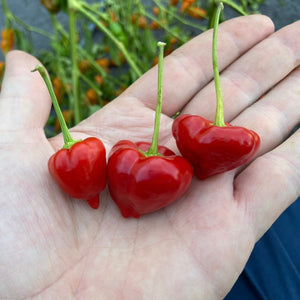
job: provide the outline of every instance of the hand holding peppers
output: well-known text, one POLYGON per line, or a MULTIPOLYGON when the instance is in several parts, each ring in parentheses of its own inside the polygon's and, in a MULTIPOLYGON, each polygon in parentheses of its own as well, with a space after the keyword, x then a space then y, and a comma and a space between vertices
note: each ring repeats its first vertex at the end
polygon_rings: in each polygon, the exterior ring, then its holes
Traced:
POLYGON ((175 119, 172 129, 178 148, 183 156, 193 165, 195 174, 198 179, 205 179, 211 176, 231 170, 246 163, 254 156, 258 149, 260 144, 260 137, 253 131, 242 127, 232 126, 224 121, 222 96, 217 61, 217 32, 220 14, 223 7, 221 2, 217 8, 214 25, 213 44, 213 65, 216 91, 217 101, 217 105, 215 117, 215 121, 213 122, 196 115, 182 115, 175 119))
MULTIPOLYGON (((273 28, 269 18, 259 15, 232 19, 222 23, 222 31, 228 34, 223 44, 222 55, 226 57, 224 77, 232 71, 246 75, 240 80, 246 83, 248 78, 260 84, 248 87, 245 96, 248 101, 236 101, 236 108, 230 120, 236 124, 244 124, 259 129, 262 140, 260 155, 236 176, 216 176, 204 181, 193 180, 183 201, 177 201, 160 212, 144 218, 126 220, 122 219, 107 192, 101 193, 103 207, 97 211, 84 211, 78 201, 70 206, 67 195, 59 190, 49 175, 46 162, 61 140, 59 136, 48 140, 44 135, 43 128, 50 112, 50 102, 38 74, 31 74, 30 69, 38 63, 32 56, 20 51, 8 52, 6 59, 6 67, 0 99, 0 246, 0 274, 2 279, 0 294, 3 299, 24 299, 29 297, 48 298, 58 297, 92 299, 104 298, 187 299, 200 298, 223 299, 244 267, 255 244, 282 212, 299 197, 300 143, 299 131, 290 133, 300 120, 299 77, 300 29, 299 23, 295 23, 273 34, 273 28), (261 100, 256 100, 272 87, 271 91, 261 100), (271 56, 266 49, 275 49, 271 56), (233 44, 238 47, 238 51, 232 51, 233 44), (264 67, 257 72, 259 65, 264 67)), ((173 121, 171 117, 178 109, 201 114, 201 110, 189 109, 198 99, 194 95, 201 92, 204 87, 210 89, 211 75, 208 65, 211 33, 207 32, 195 38, 166 59, 164 66, 164 116, 161 121, 160 136, 165 145, 173 142, 170 130, 173 121), (188 75, 195 75, 204 74, 203 78, 193 82, 188 75), (199 51, 203 51, 203 56, 199 61, 199 51)), ((133 137, 137 140, 149 140, 149 127, 153 122, 153 104, 157 96, 153 84, 158 74, 155 69, 144 76, 126 92, 86 120, 72 129, 74 133, 90 136, 94 128, 100 128, 108 148, 112 147, 121 137, 133 137), (137 131, 137 115, 144 118, 137 131)), ((297 222, 299 204, 291 207, 292 222, 297 222)), ((203 96, 203 106, 213 107, 213 101, 203 96)), ((227 94, 235 93, 226 79, 224 85, 227 94)), ((298 226, 289 228, 289 235, 297 235, 298 226)))

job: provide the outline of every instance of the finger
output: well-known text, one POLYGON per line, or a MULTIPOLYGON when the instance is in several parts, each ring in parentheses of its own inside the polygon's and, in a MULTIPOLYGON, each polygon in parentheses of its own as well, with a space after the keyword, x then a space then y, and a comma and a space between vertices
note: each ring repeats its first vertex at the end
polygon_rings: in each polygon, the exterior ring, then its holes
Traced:
MULTIPOLYGON (((300 97, 298 87, 300 83, 300 66, 276 86, 260 100, 247 109, 231 122, 232 125, 240 125, 253 130, 258 133, 261 139, 261 144, 259 149, 254 158, 259 156, 273 149, 284 141, 289 136, 291 132, 300 122, 300 97)), ((244 165, 230 172, 234 176, 247 167, 244 165)))
POLYGON ((12 51, 7 54, 6 59, 6 66, 0 98, 0 128, 4 130, 13 130, 33 128, 43 128, 48 118, 51 105, 51 101, 46 87, 41 77, 38 72, 31 72, 39 62, 37 59, 30 55, 21 51, 12 51))
MULTIPOLYGON (((229 122, 244 109, 250 105, 291 72, 300 62, 300 22, 297 22, 280 30, 261 42, 251 49, 221 73, 221 82, 224 106, 224 112, 225 120, 229 122)), ((213 81, 197 94, 194 98, 186 107, 183 112, 186 113, 200 114, 207 119, 213 120, 215 111, 216 104, 215 87, 213 81)), ((220 32, 219 37, 223 34, 220 32)), ((219 60, 222 61, 222 56, 219 60)))
MULTIPOLYGON (((182 109, 197 92, 212 80, 213 76, 211 52, 212 44, 212 29, 195 38, 169 55, 164 61, 163 90, 164 97, 163 112, 170 116, 182 109)), ((254 15, 251 16, 241 17, 229 20, 221 24, 219 30, 219 64, 220 70, 224 69, 246 51, 265 38, 273 32, 274 28, 270 19, 264 16, 254 15)), ((156 104, 157 84, 157 67, 154 67, 132 85, 124 94, 140 100, 145 105, 154 109, 156 104)))
POLYGON ((247 109, 231 122, 234 125, 242 125, 257 132, 261 139, 261 145, 259 150, 257 156, 261 155, 273 149, 285 140, 291 132, 300 122, 300 96, 299 92, 300 80, 300 67, 298 67, 287 77, 276 86, 260 100, 247 109))
POLYGON ((245 214, 258 240, 286 208, 294 202, 300 196, 300 132, 299 130, 282 144, 272 151, 262 156, 257 159, 235 179, 235 197, 245 214))

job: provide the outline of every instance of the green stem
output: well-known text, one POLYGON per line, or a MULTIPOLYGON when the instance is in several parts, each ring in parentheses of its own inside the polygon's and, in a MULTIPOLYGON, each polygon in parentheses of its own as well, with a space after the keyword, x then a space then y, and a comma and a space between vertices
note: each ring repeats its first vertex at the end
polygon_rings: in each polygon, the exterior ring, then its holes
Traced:
POLYGON ((68 5, 69 24, 70 46, 71 53, 72 67, 72 86, 74 106, 74 114, 75 124, 77 124, 81 121, 79 95, 80 95, 79 90, 79 75, 77 54, 76 43, 77 38, 76 29, 76 12, 74 8, 74 0, 69 0, 68 5))
POLYGON ((54 41, 55 40, 53 36, 46 31, 43 30, 33 26, 31 26, 27 24, 22 20, 19 18, 15 16, 14 17, 15 21, 20 24, 23 28, 29 32, 33 32, 41 35, 49 39, 54 41))
MULTIPOLYGON (((78 51, 79 56, 82 56, 83 58, 87 58, 89 61, 93 66, 102 76, 106 76, 107 75, 106 71, 96 64, 94 58, 86 51, 82 48, 77 46, 77 43, 76 46, 76 51, 78 51)), ((55 39, 58 40, 59 40, 59 33, 64 39, 68 39, 68 34, 57 20, 56 17, 52 14, 51 13, 51 17, 53 25, 53 26, 55 33, 55 39)))
POLYGON ((240 0, 241 3, 244 10, 247 10, 247 1, 243 0, 240 0))
POLYGON ((12 14, 12 12, 10 11, 8 6, 6 0, 1 0, 2 4, 2 6, 5 18, 5 28, 9 28, 10 27, 10 23, 14 22, 18 23, 26 30, 30 32, 34 32, 46 37, 50 39, 50 40, 54 40, 54 39, 51 34, 48 33, 48 32, 33 26, 31 26, 27 24, 22 20, 18 17, 12 14))
MULTIPOLYGON (((110 76, 107 73, 104 69, 95 62, 95 60, 92 55, 88 54, 90 53, 76 44, 76 50, 79 57, 79 59, 88 59, 94 69, 103 76, 103 78, 107 77, 109 76, 110 81, 116 83, 114 84, 122 85, 122 81, 121 81, 116 77, 110 76)), ((57 20, 55 16, 52 13, 51 16, 55 33, 55 35, 54 39, 59 40, 59 34, 63 36, 63 38, 68 39, 68 34, 57 20)), ((77 76, 80 76, 80 72, 78 69, 79 75, 77 76)))
POLYGON ((142 74, 142 73, 137 66, 127 50, 123 43, 118 40, 110 31, 110 30, 106 28, 104 24, 97 19, 93 14, 88 11, 89 7, 83 2, 71 0, 74 1, 74 7, 76 10, 81 12, 86 18, 90 19, 93 23, 99 27, 101 31, 107 35, 115 44, 117 47, 122 53, 126 59, 128 63, 137 75, 139 78, 142 74))
POLYGON ((97 86, 89 77, 84 75, 84 74, 81 73, 80 76, 85 83, 96 92, 99 97, 100 97, 104 94, 102 92, 97 86))
POLYGON ((63 147, 64 149, 68 149, 74 144, 79 141, 74 140, 71 136, 64 119, 60 108, 56 97, 50 80, 46 73, 45 69, 40 65, 37 65, 34 70, 31 71, 33 72, 38 71, 43 79, 46 85, 52 100, 53 106, 57 115, 62 131, 64 140, 64 144, 65 143, 63 147))
MULTIPOLYGON (((69 107, 73 107, 72 98, 72 91, 68 84, 69 80, 69 79, 66 73, 66 69, 64 67, 62 63, 62 58, 60 55, 59 51, 55 48, 54 49, 56 56, 57 54, 57 59, 54 66, 59 77, 63 82, 65 86, 65 88, 69 101, 69 107)), ((66 40, 68 37, 67 33, 64 30, 62 35, 61 30, 63 30, 61 25, 57 20, 54 14, 50 14, 53 26, 54 32, 54 38, 56 41, 60 41, 60 33, 66 40)))
POLYGON ((163 42, 158 42, 157 45, 159 49, 158 73, 158 85, 157 98, 157 102, 155 116, 154 129, 151 146, 150 147, 147 152, 144 152, 145 156, 156 156, 160 155, 158 152, 158 139, 160 123, 160 119, 162 108, 162 94, 163 90, 162 86, 163 82, 163 64, 164 50, 164 46, 167 44, 163 42))
POLYGON ((217 101, 214 125, 222 127, 226 126, 224 120, 223 102, 222 95, 218 66, 217 55, 217 42, 218 28, 220 16, 221 12, 223 8, 223 4, 224 3, 220 2, 217 7, 217 8, 214 21, 213 38, 212 54, 213 66, 214 77, 216 94, 217 101))
MULTIPOLYGON (((206 29, 206 27, 195 23, 196 22, 192 22, 187 19, 184 18, 178 15, 178 13, 173 13, 172 10, 169 9, 163 6, 159 1, 155 0, 152 1, 159 7, 159 9, 162 11, 173 18, 174 18, 183 24, 200 30, 201 31, 205 31, 206 29)), ((207 17, 204 18, 207 19, 207 17)))
POLYGON ((177 38, 179 41, 184 42, 185 42, 183 38, 174 31, 169 28, 170 27, 164 24, 158 19, 153 16, 145 10, 141 3, 139 3, 139 8, 141 13, 146 17, 154 21, 162 28, 167 32, 177 38))
POLYGON ((13 19, 13 16, 8 7, 6 0, 2 0, 1 3, 2 1, 2 6, 5 18, 5 28, 9 28, 10 27, 10 23, 13 19))
POLYGON ((230 0, 222 0, 223 3, 229 6, 233 9, 237 11, 240 14, 244 16, 248 15, 248 13, 243 9, 246 9, 245 5, 244 8, 238 5, 234 2, 230 0))

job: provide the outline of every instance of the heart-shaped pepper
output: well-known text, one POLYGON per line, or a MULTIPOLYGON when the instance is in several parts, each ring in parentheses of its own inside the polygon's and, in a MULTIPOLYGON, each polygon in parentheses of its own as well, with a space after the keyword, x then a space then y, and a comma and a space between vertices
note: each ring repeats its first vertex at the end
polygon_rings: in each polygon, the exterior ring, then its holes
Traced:
POLYGON ((94 137, 90 137, 82 141, 79 141, 74 144, 68 149, 61 149, 50 157, 48 163, 48 168, 51 175, 56 181, 59 186, 70 196, 74 198, 86 200, 91 207, 95 209, 99 208, 99 195, 106 185, 106 152, 103 143, 98 139, 94 137))
POLYGON ((144 152, 149 149, 151 143, 142 142, 134 143, 130 141, 124 140, 118 142, 112 149, 109 155, 108 164, 108 184, 110 193, 113 199, 118 206, 124 218, 133 217, 137 218, 141 215, 155 211, 173 202, 182 196, 189 186, 191 182, 193 174, 192 168, 188 162, 183 158, 177 155, 166 147, 158 146, 159 155, 153 156, 145 156, 144 152))
POLYGON ((177 156, 174 152, 163 146, 158 145, 158 137, 162 104, 162 76, 163 48, 166 43, 158 42, 159 51, 158 74, 158 92, 153 135, 151 144, 147 142, 140 142, 136 143, 126 140, 122 140, 113 146, 110 152, 108 160, 108 184, 110 193, 113 199, 118 206, 122 214, 126 218, 131 217, 138 218, 140 215, 153 212, 173 202, 182 196, 189 186, 191 182, 193 174, 191 165, 183 157, 177 156))
POLYGON ((210 176, 225 172, 233 169, 246 163, 254 156, 258 149, 260 144, 260 138, 255 132, 242 127, 232 126, 224 121, 223 104, 221 88, 217 60, 217 34, 220 15, 223 8, 222 2, 219 2, 215 15, 214 24, 212 54, 215 85, 217 102, 215 118, 214 122, 208 120, 199 116, 193 115, 182 115, 176 118, 172 127, 172 132, 177 144, 177 146, 182 155, 193 165, 195 174, 198 179, 204 179, 210 176))
POLYGON ((210 176, 225 172, 231 170, 248 162, 258 150, 260 143, 260 138, 255 132, 242 127, 232 126, 227 123, 222 127, 213 125, 213 122, 196 115, 181 115, 174 120, 172 128, 173 135, 175 138, 178 148, 181 153, 193 166, 195 175, 198 179, 204 179, 210 176))
POLYGON ((90 207, 97 209, 99 206, 99 193, 105 188, 107 179, 106 176, 106 151, 102 141, 94 137, 88 138, 82 141, 77 141, 72 138, 68 129, 60 108, 52 86, 44 68, 40 65, 37 65, 33 71, 38 71, 44 80, 50 94, 53 104, 56 113, 61 127, 65 144, 62 149, 61 149, 50 157, 48 161, 48 168, 51 175, 64 192, 74 198, 86 200, 90 207))

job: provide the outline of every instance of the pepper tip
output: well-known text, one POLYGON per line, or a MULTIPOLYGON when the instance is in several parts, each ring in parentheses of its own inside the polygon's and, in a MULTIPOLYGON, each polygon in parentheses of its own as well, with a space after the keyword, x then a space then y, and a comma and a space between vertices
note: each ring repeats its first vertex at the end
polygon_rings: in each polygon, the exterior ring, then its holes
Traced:
POLYGON ((86 200, 90 207, 94 209, 98 209, 99 205, 99 195, 97 195, 94 197, 86 200))

